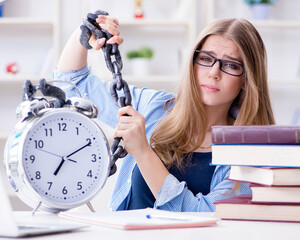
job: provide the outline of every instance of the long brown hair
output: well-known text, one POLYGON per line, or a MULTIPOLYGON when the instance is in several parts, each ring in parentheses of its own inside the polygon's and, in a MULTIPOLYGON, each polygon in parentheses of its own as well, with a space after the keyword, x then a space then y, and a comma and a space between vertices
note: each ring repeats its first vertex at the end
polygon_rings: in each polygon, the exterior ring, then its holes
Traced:
POLYGON ((208 36, 213 35, 222 36, 235 42, 238 46, 245 69, 243 84, 241 91, 234 102, 239 109, 239 113, 232 125, 263 125, 275 123, 269 97, 267 81, 267 59, 265 47, 260 35, 253 25, 249 21, 242 19, 223 19, 215 22, 207 26, 200 34, 197 39, 195 44, 190 53, 189 60, 187 64, 175 99, 169 100, 175 102, 170 112, 161 122, 154 131, 150 139, 150 143, 159 157, 162 159, 167 166, 175 165, 180 168, 184 165, 184 160, 183 155, 196 150, 203 142, 206 132, 212 126, 208 126, 205 110, 197 85, 193 69, 193 59, 194 51, 201 48, 208 36), (195 139, 195 133, 199 136, 195 139))

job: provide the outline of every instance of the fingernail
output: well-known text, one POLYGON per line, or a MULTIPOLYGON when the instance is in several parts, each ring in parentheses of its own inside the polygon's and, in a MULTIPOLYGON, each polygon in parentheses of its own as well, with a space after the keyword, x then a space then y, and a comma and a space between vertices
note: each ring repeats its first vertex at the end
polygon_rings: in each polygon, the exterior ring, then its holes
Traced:
POLYGON ((111 38, 106 42, 109 44, 113 43, 112 42, 112 38, 111 38))
POLYGON ((105 38, 101 38, 98 42, 99 45, 103 45, 105 43, 106 39, 105 38))
POLYGON ((99 15, 97 19, 96 18, 97 23, 100 23, 105 24, 106 21, 106 17, 105 16, 99 15))

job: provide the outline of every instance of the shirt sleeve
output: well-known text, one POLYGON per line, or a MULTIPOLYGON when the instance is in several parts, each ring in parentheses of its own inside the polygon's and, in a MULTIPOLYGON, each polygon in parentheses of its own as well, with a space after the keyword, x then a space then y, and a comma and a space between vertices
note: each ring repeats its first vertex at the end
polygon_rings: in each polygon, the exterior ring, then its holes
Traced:
MULTIPOLYGON (((56 79, 71 83, 72 85, 64 83, 58 85, 67 93, 67 97, 78 96, 74 86, 76 86, 82 94, 87 94, 89 99, 94 103, 95 103, 99 111, 99 120, 114 128, 118 121, 117 116, 118 107, 113 100, 110 91, 111 82, 104 81, 92 74, 89 67, 87 66, 79 70, 66 72, 55 70, 53 73, 53 78, 56 79)), ((132 98, 132 106, 143 115, 145 116, 147 125, 149 126, 157 121, 165 111, 163 107, 165 101, 175 96, 172 94, 168 94, 163 91, 158 91, 145 88, 138 88, 134 86, 129 86, 132 98)), ((118 91, 119 97, 124 96, 123 91, 118 91)))
POLYGON ((240 194, 250 194, 251 190, 247 183, 241 183, 240 188, 232 192, 232 188, 234 183, 235 182, 227 180, 230 171, 230 167, 226 166, 221 166, 216 168, 215 174, 212 180, 211 187, 211 192, 206 195, 199 193, 194 196, 192 192, 187 188, 186 182, 180 182, 170 173, 165 180, 156 200, 154 207, 158 209, 180 212, 211 212, 215 211, 214 201, 227 198, 240 194))

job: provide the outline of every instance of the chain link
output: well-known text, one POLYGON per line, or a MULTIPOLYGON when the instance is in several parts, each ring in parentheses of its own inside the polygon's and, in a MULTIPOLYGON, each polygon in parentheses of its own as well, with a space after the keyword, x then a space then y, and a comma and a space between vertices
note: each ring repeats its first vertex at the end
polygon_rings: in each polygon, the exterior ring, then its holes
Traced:
MULTIPOLYGON (((127 106, 131 105, 131 95, 129 87, 126 81, 122 77, 121 71, 123 67, 122 58, 120 52, 118 48, 118 44, 105 44, 102 48, 107 68, 112 72, 113 77, 113 81, 110 88, 110 92, 115 104, 121 107, 127 106), (123 91, 124 96, 119 97, 118 91, 123 91)), ((96 35, 96 39, 105 37, 107 40, 113 36, 106 31, 100 28, 100 27, 95 21, 98 15, 107 15, 109 13, 99 10, 94 13, 89 13, 80 28, 82 32, 80 38, 80 42, 85 48, 90 49, 91 47, 88 42, 92 32, 96 35)), ((127 152, 124 147, 119 144, 122 139, 119 137, 114 139, 111 148, 112 153, 111 162, 111 168, 110 175, 115 173, 117 169, 115 163, 118 158, 122 158, 126 156, 127 152)))
POLYGON ((56 99, 54 100, 49 101, 50 105, 55 108, 59 108, 64 106, 66 100, 66 96, 64 91, 59 88, 55 86, 53 86, 48 83, 47 83, 45 79, 40 79, 39 84, 34 86, 30 80, 26 80, 23 87, 22 97, 22 101, 26 101, 27 100, 32 101, 38 89, 39 90, 40 90, 44 96, 48 96, 56 99))

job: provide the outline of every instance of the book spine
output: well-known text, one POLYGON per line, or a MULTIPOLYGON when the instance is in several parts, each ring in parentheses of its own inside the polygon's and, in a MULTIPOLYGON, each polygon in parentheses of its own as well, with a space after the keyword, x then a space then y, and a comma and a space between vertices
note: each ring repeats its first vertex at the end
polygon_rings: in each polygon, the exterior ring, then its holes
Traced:
POLYGON ((257 144, 290 145, 300 145, 300 127, 294 126, 289 126, 285 127, 279 126, 270 126, 252 125, 250 126, 213 126, 211 131, 213 144, 257 144))

